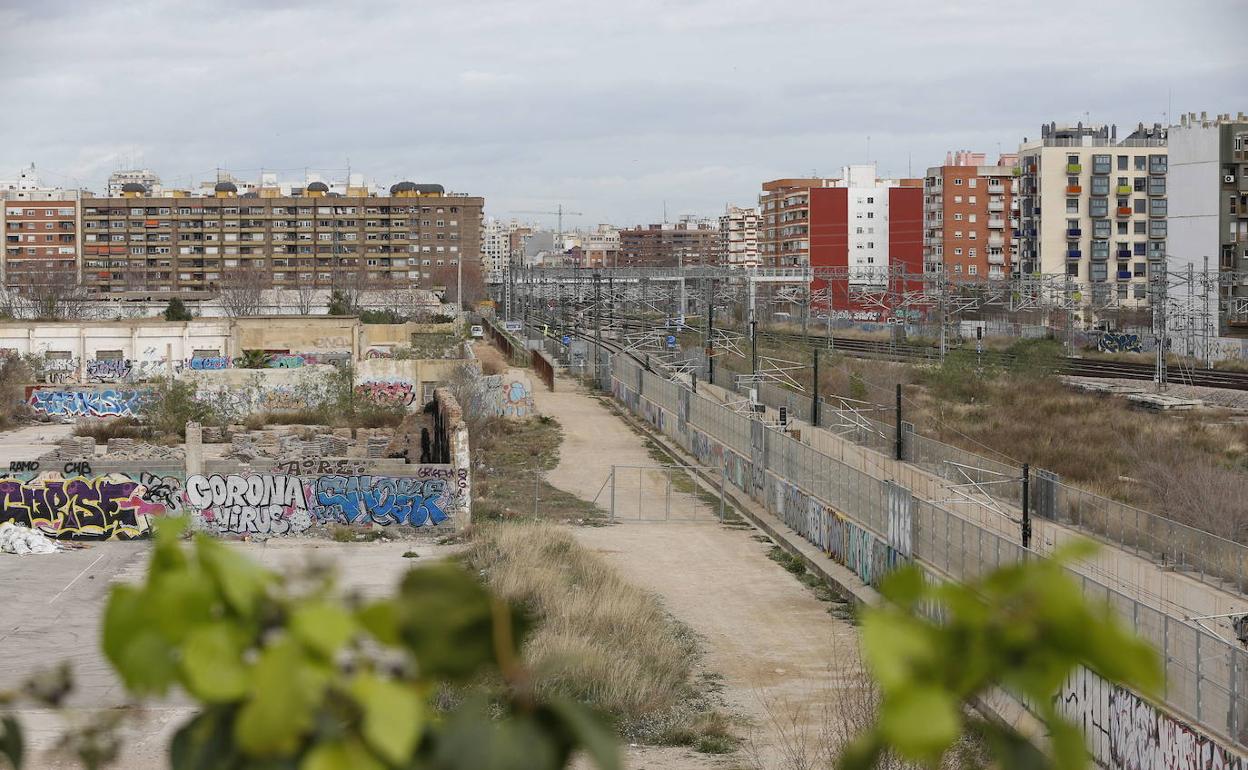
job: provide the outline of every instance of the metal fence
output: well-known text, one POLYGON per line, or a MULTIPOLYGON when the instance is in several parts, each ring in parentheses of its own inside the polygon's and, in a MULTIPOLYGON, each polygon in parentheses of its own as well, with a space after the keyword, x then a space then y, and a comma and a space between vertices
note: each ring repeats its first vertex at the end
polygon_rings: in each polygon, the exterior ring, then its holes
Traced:
POLYGON ((725 509, 723 468, 717 468, 681 465, 613 465, 608 482, 611 521, 719 522, 723 523, 725 509), (719 491, 712 492, 702 489, 698 479, 698 473, 712 474, 719 479, 719 491))
MULTIPOLYGON (((689 448, 691 442, 686 434, 690 426, 710 436, 750 464, 748 477, 740 487, 775 511, 776 479, 801 489, 883 541, 889 531, 890 502, 896 496, 889 483, 703 396, 697 395, 620 355, 612 358, 612 384, 628 407, 689 448)), ((1126 624, 1163 654, 1167 675, 1164 703, 1206 730, 1245 745, 1245 720, 1248 715, 1248 653, 1205 630, 1089 577, 1071 570, 1087 596, 1113 607, 1126 624)), ((912 558, 939 578, 967 580, 1002 565, 1013 564, 1026 557, 1043 558, 1042 554, 1026 552, 1008 533, 975 522, 931 501, 913 500, 912 558)), ((921 463, 935 467, 974 466, 963 451, 911 435, 905 439, 921 463)), ((874 436, 889 436, 894 426, 871 421, 860 430, 874 436)), ((977 468, 983 474, 1011 474, 1013 467, 998 463, 977 468)), ((907 485, 907 477, 900 473, 895 483, 907 485)), ((1066 493, 1059 489, 1054 493, 1059 502, 1066 493)))

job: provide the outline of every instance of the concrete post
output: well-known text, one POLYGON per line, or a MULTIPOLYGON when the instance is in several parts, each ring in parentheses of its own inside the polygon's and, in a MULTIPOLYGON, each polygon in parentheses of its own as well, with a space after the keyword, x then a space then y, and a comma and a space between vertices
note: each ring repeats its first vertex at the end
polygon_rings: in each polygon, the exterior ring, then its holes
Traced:
POLYGON ((189 421, 186 426, 185 457, 187 476, 203 473, 202 427, 199 422, 189 421))

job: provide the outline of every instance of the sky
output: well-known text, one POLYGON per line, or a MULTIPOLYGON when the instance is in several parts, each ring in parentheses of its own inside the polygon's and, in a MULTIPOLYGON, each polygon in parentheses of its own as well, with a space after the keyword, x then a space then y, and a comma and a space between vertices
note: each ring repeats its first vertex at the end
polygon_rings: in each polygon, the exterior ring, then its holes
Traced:
POLYGON ((1241 0, 1030 2, 1011 0, 881 0, 847 3, 824 0, 703 0, 392 2, 380 0, 253 0, 97 2, 0 0, 0 180, 35 162, 44 182, 103 191, 108 174, 121 167, 149 167, 169 186, 196 187, 222 169, 254 179, 262 168, 300 182, 307 168, 340 179, 349 167, 384 185, 403 180, 440 183, 453 191, 485 196, 487 216, 554 222, 554 217, 521 213, 566 208, 565 228, 605 222, 628 225, 720 214, 726 205, 755 205, 761 181, 785 176, 837 176, 842 165, 875 161, 884 176, 920 175, 954 149, 1009 153, 1047 121, 1117 123, 1121 128, 1166 120, 1167 111, 1248 112, 1248 4, 1241 0))

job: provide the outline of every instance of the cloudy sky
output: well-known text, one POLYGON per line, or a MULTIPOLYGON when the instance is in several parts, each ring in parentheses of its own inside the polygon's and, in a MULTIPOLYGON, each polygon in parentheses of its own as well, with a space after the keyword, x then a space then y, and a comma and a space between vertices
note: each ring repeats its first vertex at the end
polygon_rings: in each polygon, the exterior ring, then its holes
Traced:
POLYGON ((886 175, 920 174, 955 147, 1007 152, 1046 121, 1154 122, 1184 111, 1248 111, 1248 4, 1240 0, 1037 2, 1006 0, 878 0, 854 3, 805 0, 438 2, 218 0, 211 2, 77 2, 0 0, 0 180, 33 160, 48 182, 96 189, 114 169, 141 163, 178 187, 213 177, 218 166, 251 178, 263 167, 298 181, 307 167, 340 176, 348 165, 385 185, 401 179, 439 182, 456 191, 484 195, 491 216, 564 206, 585 213, 567 224, 641 223, 688 214, 715 214, 727 204, 751 204, 763 179, 808 174, 834 175, 842 164, 875 160, 886 175))

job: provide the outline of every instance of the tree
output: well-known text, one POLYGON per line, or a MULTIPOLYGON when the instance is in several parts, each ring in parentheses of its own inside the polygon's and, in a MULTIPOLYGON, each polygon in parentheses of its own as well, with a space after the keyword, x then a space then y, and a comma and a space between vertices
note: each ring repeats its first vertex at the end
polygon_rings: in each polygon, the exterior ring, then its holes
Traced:
POLYGON ((271 283, 271 275, 250 262, 241 261, 238 265, 223 268, 221 273, 220 292, 220 299, 224 312, 230 317, 240 317, 260 315, 263 307, 264 288, 271 283))
POLYGON ((235 360, 235 367, 245 369, 259 369, 268 368, 270 361, 270 355, 262 350, 252 349, 243 350, 243 355, 235 360))
POLYGON ((338 290, 333 290, 331 293, 328 308, 328 314, 332 316, 345 316, 354 314, 354 310, 345 294, 338 290))
POLYGON ((163 312, 163 316, 166 321, 187 321, 192 320, 192 314, 186 307, 182 299, 178 297, 174 297, 170 299, 166 308, 163 312))
POLYGON ((294 290, 297 308, 301 315, 310 315, 321 290, 315 284, 315 273, 299 273, 294 290), (304 275, 308 276, 305 280, 304 275))
POLYGON ((80 320, 92 316, 91 294, 74 270, 49 269, 31 274, 27 291, 21 294, 17 301, 26 306, 28 315, 36 319, 57 320, 80 320))
POLYGON ((1164 674, 1156 653, 1148 644, 1122 628, 1109 605, 1089 603, 1064 564, 1091 555, 1096 547, 1084 541, 1059 552, 1053 559, 1036 558, 996 570, 969 583, 931 585, 916 567, 904 568, 886 578, 882 590, 887 602, 862 613, 862 644, 867 663, 882 692, 876 723, 848 746, 837 763, 840 770, 868 770, 892 755, 921 763, 935 763, 966 731, 982 736, 996 759, 995 767, 1067 770, 1086 766, 1087 756, 1083 732, 1059 713, 1053 696, 1072 672, 1081 664, 1107 680, 1151 694, 1160 691, 1164 674), (970 718, 971 705, 997 687, 1027 701, 1048 727, 1048 740, 1043 748, 1001 723, 970 718))
POLYGON ((459 307, 470 308, 487 296, 483 275, 479 260, 465 260, 462 265, 462 277, 456 265, 449 265, 437 267, 430 271, 430 287, 444 287, 443 300, 450 304, 455 304, 459 307), (462 278, 463 303, 455 293, 462 278))

